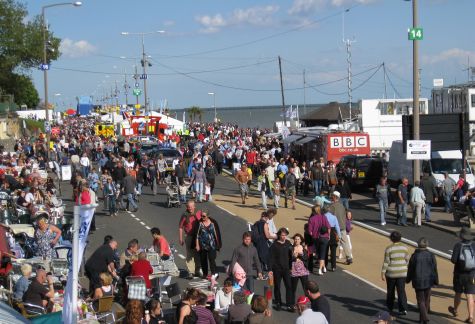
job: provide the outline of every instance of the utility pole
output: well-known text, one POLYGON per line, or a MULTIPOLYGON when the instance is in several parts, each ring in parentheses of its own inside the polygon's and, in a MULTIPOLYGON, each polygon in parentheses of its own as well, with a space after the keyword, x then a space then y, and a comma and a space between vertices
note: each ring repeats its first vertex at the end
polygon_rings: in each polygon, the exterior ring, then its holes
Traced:
MULTIPOLYGON (((413 41, 413 126, 414 140, 419 140, 420 138, 419 101, 419 64, 418 60, 419 44, 419 40, 415 39, 413 41)), ((412 0, 413 26, 413 28, 418 28, 418 5, 417 0, 412 0)), ((414 182, 420 180, 420 164, 418 160, 414 160, 413 171, 413 177, 414 182)))
POLYGON ((282 57, 278 56, 279 69, 280 73, 281 95, 282 101, 282 109, 284 121, 284 125, 286 126, 286 120, 287 122, 286 113, 285 104, 284 91, 283 84, 282 71, 281 62, 281 58, 282 57))
POLYGON ((306 74, 305 74, 306 72, 304 68, 303 73, 303 91, 304 99, 303 97, 304 105, 304 110, 306 113, 306 74))
MULTIPOLYGON (((138 72, 137 65, 135 65, 135 73, 134 75, 135 83, 137 83, 138 77, 138 72)), ((139 105, 139 99, 137 95, 136 98, 136 104, 139 105)))
POLYGON ((146 67, 148 63, 146 59, 145 49, 144 42, 144 34, 142 34, 142 56, 143 76, 144 94, 144 114, 146 114, 148 109, 147 94, 147 80, 146 67))
POLYGON ((384 79, 384 99, 387 99, 387 78, 385 64, 383 61, 383 65, 384 79))
POLYGON ((116 109, 118 108, 119 104, 118 93, 119 93, 117 85, 117 81, 115 81, 115 93, 116 105, 116 109))
POLYGON ((351 53, 351 45, 356 41, 354 40, 347 39, 343 41, 346 45, 347 57, 347 84, 348 90, 349 110, 349 120, 351 124, 352 116, 352 74, 351 53))
POLYGON ((128 103, 128 96, 129 86, 127 82, 127 75, 128 74, 124 73, 124 86, 125 102, 127 107, 128 103))

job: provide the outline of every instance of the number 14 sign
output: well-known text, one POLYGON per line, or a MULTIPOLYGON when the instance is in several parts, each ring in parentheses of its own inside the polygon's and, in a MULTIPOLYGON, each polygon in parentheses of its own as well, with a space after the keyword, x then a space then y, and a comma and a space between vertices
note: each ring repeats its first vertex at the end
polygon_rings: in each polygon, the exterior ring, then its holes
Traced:
POLYGON ((423 29, 421 28, 410 28, 408 31, 408 39, 411 40, 422 40, 423 38, 423 29))

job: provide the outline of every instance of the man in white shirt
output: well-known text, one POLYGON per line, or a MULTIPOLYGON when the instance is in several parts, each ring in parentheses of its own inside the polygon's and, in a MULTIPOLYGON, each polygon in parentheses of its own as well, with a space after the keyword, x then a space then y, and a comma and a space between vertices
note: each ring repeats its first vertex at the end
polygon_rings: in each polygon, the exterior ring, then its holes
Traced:
POLYGON ((309 298, 305 296, 300 296, 297 301, 297 310, 300 316, 296 319, 296 324, 328 324, 327 320, 323 313, 319 312, 314 312, 311 308, 311 303, 309 298))

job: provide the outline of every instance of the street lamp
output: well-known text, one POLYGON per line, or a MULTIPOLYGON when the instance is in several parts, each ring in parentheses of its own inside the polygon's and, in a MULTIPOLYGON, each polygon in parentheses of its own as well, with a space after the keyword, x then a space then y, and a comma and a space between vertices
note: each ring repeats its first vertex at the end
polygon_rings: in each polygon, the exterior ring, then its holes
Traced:
POLYGON ((146 67, 151 65, 147 60, 147 58, 145 52, 144 39, 146 35, 149 35, 158 33, 162 34, 166 32, 162 30, 157 30, 159 31, 145 32, 121 32, 121 35, 128 36, 128 35, 137 36, 141 36, 142 40, 142 59, 143 75, 140 77, 143 79, 144 89, 144 108, 146 114, 148 106, 147 89, 147 80, 146 67))
MULTIPOLYGON (((45 118, 47 125, 49 122, 48 99, 48 77, 47 72, 49 68, 47 54, 47 47, 48 43, 46 37, 47 39, 47 28, 45 14, 46 9, 53 7, 60 6, 71 5, 77 7, 81 6, 83 2, 77 1, 75 2, 66 2, 58 3, 42 6, 43 43, 43 63, 41 67, 44 73, 44 96, 45 114, 45 118)), ((49 151, 49 144, 50 136, 49 132, 46 132, 46 142, 47 148, 49 151)))
MULTIPOLYGON (((419 114, 420 116, 419 97, 419 67, 418 58, 419 44, 419 40, 414 37, 413 42, 413 132, 414 140, 420 140, 420 121, 419 114)), ((418 0, 404 0, 407 1, 412 1, 412 7, 413 29, 418 28, 418 0)), ((413 169, 413 174, 414 182, 420 180, 420 165, 419 160, 414 160, 413 169)))
POLYGON ((217 120, 217 112, 216 107, 215 92, 208 92, 208 95, 212 95, 213 96, 213 100, 214 116, 214 121, 216 124, 217 120))

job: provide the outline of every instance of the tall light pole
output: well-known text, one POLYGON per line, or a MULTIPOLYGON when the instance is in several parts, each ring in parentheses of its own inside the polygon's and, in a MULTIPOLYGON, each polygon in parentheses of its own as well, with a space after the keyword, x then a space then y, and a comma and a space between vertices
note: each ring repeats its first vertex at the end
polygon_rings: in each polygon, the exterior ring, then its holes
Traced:
POLYGON ((144 91, 144 109, 146 114, 148 108, 147 87, 147 80, 146 67, 151 65, 147 60, 147 58, 145 52, 144 38, 147 35, 158 33, 165 33, 165 31, 161 30, 157 30, 159 31, 145 32, 137 32, 133 33, 129 32, 122 32, 121 34, 125 36, 130 35, 136 35, 141 36, 142 40, 142 59, 143 75, 140 77, 143 79, 144 91))
MULTIPOLYGON (((43 63, 41 67, 44 73, 44 97, 45 113, 45 117, 46 123, 50 124, 49 123, 48 98, 48 77, 47 72, 49 68, 48 60, 47 55, 47 44, 48 46, 47 37, 47 27, 45 13, 46 9, 53 7, 60 6, 71 5, 77 7, 81 6, 83 2, 77 1, 75 2, 68 2, 58 3, 42 6, 42 11, 43 45, 43 63)), ((49 150, 50 133, 46 131, 46 142, 47 150, 49 150)))
POLYGON ((213 100, 214 116, 214 121, 215 123, 219 120, 217 118, 216 101, 215 92, 208 92, 208 95, 212 95, 213 96, 213 100))
MULTIPOLYGON (((421 38, 416 37, 412 37, 413 43, 413 132, 414 140, 420 140, 420 121, 419 117, 420 113, 419 102, 419 64, 418 59, 419 45, 419 41, 421 38)), ((418 29, 418 0, 404 0, 407 1, 412 1, 412 14, 413 24, 412 29, 414 30, 418 29)), ((413 178, 414 182, 420 180, 420 165, 419 160, 413 160, 413 178)))

